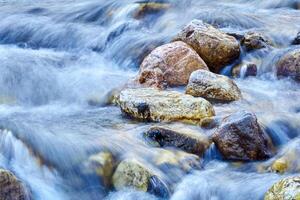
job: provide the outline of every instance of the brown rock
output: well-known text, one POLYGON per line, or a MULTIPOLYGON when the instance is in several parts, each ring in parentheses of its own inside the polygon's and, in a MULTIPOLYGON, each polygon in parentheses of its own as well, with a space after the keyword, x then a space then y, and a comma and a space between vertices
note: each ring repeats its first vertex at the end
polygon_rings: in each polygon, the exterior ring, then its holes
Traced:
POLYGON ((263 160, 269 158, 272 152, 272 145, 268 137, 262 130, 256 118, 255 114, 243 111, 231 115, 223 119, 221 126, 217 129, 213 136, 213 142, 214 142, 225 159, 231 160, 248 161, 259 160, 263 160))
POLYGON ((140 2, 142 3, 138 3, 138 7, 134 13, 134 18, 136 19, 140 19, 145 17, 146 16, 154 14, 158 14, 163 12, 170 8, 172 6, 168 3, 160 2, 140 2))
POLYGON ((239 42, 233 37, 215 28, 214 27, 199 20, 194 20, 184 28, 177 36, 174 40, 180 40, 192 46, 213 72, 219 72, 222 67, 230 63, 234 60, 239 57, 240 53, 240 49, 239 42))
POLYGON ((198 69, 204 69, 209 70, 204 62, 195 51, 183 42, 179 41, 163 45, 153 50, 143 61, 141 65, 138 79, 139 83, 148 86, 152 86, 160 88, 167 86, 178 86, 187 84, 190 74, 194 71, 198 69))
POLYGON ((10 172, 6 170, 2 169, 0 169, 0 199, 3 200, 25 200, 29 199, 28 194, 27 196, 26 191, 21 182, 10 172))
POLYGON ((241 41, 242 47, 243 45, 246 49, 248 51, 265 48, 266 47, 272 45, 272 43, 267 37, 260 33, 256 32, 250 32, 246 33, 241 41))
POLYGON ((290 51, 283 55, 277 63, 276 65, 277 71, 277 76, 280 77, 290 77, 297 81, 300 81, 300 49, 295 50, 291 51, 290 51))
POLYGON ((175 147, 180 149, 186 152, 198 155, 198 156, 202 156, 206 149, 209 147, 210 143, 209 139, 205 136, 198 134, 200 135, 195 135, 184 133, 177 132, 166 128, 160 127, 152 127, 144 134, 146 138, 150 139, 156 142, 162 147, 175 147))
POLYGON ((191 74, 188 85, 186 89, 186 93, 196 97, 201 97, 214 100, 223 101, 233 101, 238 100, 242 98, 241 92, 235 82, 229 78, 225 76, 216 74, 213 73, 205 70, 198 70, 194 72, 191 74))

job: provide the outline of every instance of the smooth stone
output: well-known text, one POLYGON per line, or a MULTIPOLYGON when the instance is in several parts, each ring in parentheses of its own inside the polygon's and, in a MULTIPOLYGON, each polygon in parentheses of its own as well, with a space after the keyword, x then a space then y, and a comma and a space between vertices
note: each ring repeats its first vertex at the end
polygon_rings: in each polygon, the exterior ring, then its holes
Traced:
POLYGON ((234 37, 227 34, 200 20, 192 20, 188 25, 184 27, 180 33, 176 36, 174 40, 182 41, 188 44, 194 48, 194 49, 205 62, 209 67, 210 70, 214 72, 219 72, 223 67, 232 62, 240 56, 240 46, 238 41, 234 37))
POLYGON ((186 89, 186 94, 189 94, 196 97, 201 97, 214 100, 225 101, 233 101, 238 100, 242 98, 241 92, 235 82, 229 78, 225 76, 216 74, 213 73, 205 70, 198 70, 194 72, 193 72, 189 80, 189 82, 186 89))
POLYGON ((279 78, 284 77, 290 77, 295 80, 298 81, 300 81, 300 49, 295 49, 297 50, 293 50, 289 51, 282 56, 276 64, 277 74, 277 75, 279 78))
POLYGON ((196 98, 189 95, 183 94, 179 92, 173 91, 162 91, 157 89, 151 88, 138 88, 134 89, 126 89, 121 92, 119 98, 119 105, 122 111, 131 117, 137 119, 145 121, 181 121, 195 123, 199 122, 203 118, 214 116, 214 110, 212 105, 206 100, 202 98, 196 98))
POLYGON ((178 42, 174 42, 160 46, 155 49, 147 56, 145 58, 141 64, 139 74, 137 79, 139 83, 145 86, 150 86, 160 88, 185 85, 187 84, 190 74, 194 71, 200 69, 204 69, 208 70, 207 66, 197 53, 188 45, 180 41, 176 41, 178 42))

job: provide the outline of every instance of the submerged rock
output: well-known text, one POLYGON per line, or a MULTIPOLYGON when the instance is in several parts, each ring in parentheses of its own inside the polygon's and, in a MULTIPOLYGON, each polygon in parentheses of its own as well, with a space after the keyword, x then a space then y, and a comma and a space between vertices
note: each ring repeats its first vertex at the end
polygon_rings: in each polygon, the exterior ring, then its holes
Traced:
POLYGON ((239 42, 233 37, 215 28, 214 27, 199 20, 194 20, 188 24, 177 36, 174 40, 180 40, 192 46, 209 67, 211 71, 215 72, 219 72, 223 67, 239 57, 240 53, 240 49, 239 42))
POLYGON ((119 103, 121 110, 129 116, 139 120, 154 121, 176 121, 197 122, 206 117, 214 116, 214 110, 212 105, 206 100, 201 98, 197 98, 177 92, 173 91, 162 91, 157 89, 151 88, 138 88, 136 89, 128 89, 121 91, 119 99, 119 103))
POLYGON ((241 41, 242 46, 244 46, 247 51, 255 50, 265 48, 272 45, 272 43, 267 37, 260 33, 256 32, 249 32, 247 33, 246 33, 241 41))
POLYGON ((232 76, 237 78, 239 77, 243 77, 256 76, 257 74, 258 68, 257 70, 257 65, 253 63, 242 63, 238 65, 237 65, 232 68, 232 76))
POLYGON ((300 171, 300 162, 299 158, 300 150, 300 140, 296 140, 296 141, 289 144, 279 153, 278 154, 272 161, 267 163, 267 167, 268 171, 271 171, 279 173, 299 173, 300 171))
POLYGON ((105 186, 110 186, 111 182, 111 180, 115 164, 115 161, 112 154, 108 152, 100 152, 100 153, 90 156, 88 160, 84 165, 84 172, 88 174, 96 173, 101 179, 103 182, 105 186))
POLYGON ((140 19, 145 17, 149 15, 162 13, 163 12, 170 8, 171 6, 169 3, 165 2, 150 2, 144 1, 146 2, 138 2, 138 7, 134 13, 134 18, 136 19, 140 19))
POLYGON ((0 199, 3 200, 26 200, 30 199, 26 191, 26 190, 20 181, 10 172, 6 170, 2 169, 0 169, 0 199))
POLYGON ((198 156, 194 154, 186 153, 182 151, 173 151, 162 149, 159 151, 159 155, 155 157, 154 163, 159 166, 166 166, 169 168, 168 169, 172 167, 177 167, 181 169, 185 172, 188 172, 192 170, 193 169, 200 169, 201 167, 201 162, 199 156, 198 156))
POLYGON ((186 85, 188 81, 190 74, 194 71, 198 69, 204 69, 209 70, 204 62, 194 50, 188 45, 183 42, 179 41, 163 45, 153 50, 143 61, 140 67, 140 70, 138 78, 139 83, 148 86, 152 86, 160 88, 164 88, 166 86, 175 86, 186 85))
POLYGON ((221 126, 217 129, 212 138, 214 142, 224 158, 225 159, 232 160, 247 161, 262 160, 266 159, 270 157, 272 153, 272 145, 267 135, 263 131, 258 122, 255 114, 243 111, 231 115, 223 119, 221 126))
POLYGON ((177 132, 170 129, 154 126, 156 127, 151 127, 149 130, 144 133, 144 136, 148 139, 150 139, 156 142, 161 146, 159 147, 175 147, 180 149, 186 152, 198 155, 198 156, 202 156, 206 149, 209 147, 210 143, 209 139, 205 136, 200 134, 197 135, 193 134, 177 132))
POLYGON ((146 192, 154 193, 156 195, 164 197, 167 197, 169 194, 167 186, 155 175, 148 168, 138 161, 134 160, 127 159, 127 160, 122 161, 118 166, 113 176, 113 184, 116 190, 120 190, 129 187, 146 192))
POLYGON ((290 77, 297 81, 300 81, 300 49, 296 49, 298 50, 294 50, 290 51, 283 55, 277 63, 276 65, 277 71, 277 76, 280 77, 290 77))
POLYGON ((211 72, 203 70, 198 70, 194 72, 193 72, 191 76, 190 77, 189 82, 186 89, 186 93, 196 97, 201 97, 209 99, 224 101, 233 101, 238 100, 242 98, 241 92, 237 86, 234 81, 227 77, 222 75, 215 74, 211 72))
POLYGON ((281 180, 273 185, 268 191, 265 195, 265 196, 264 200, 299 200, 300 198, 300 177, 298 176, 296 177, 289 177, 281 180))

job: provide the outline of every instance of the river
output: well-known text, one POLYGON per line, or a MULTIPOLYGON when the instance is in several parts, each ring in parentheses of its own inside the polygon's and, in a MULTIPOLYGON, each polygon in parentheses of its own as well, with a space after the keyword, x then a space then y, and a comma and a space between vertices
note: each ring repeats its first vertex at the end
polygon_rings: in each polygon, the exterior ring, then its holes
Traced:
MULTIPOLYGON (((79 166, 90 156, 104 149, 109 150, 122 157, 133 157, 142 159, 152 165, 148 158, 159 153, 157 149, 148 146, 140 134, 152 124, 139 123, 123 117, 119 108, 112 105, 106 105, 107 97, 112 90, 123 85, 137 73, 143 55, 152 47, 170 41, 183 26, 193 19, 199 19, 216 26, 225 32, 242 33, 251 30, 258 30, 272 39, 276 48, 261 50, 242 56, 243 60, 258 61, 258 73, 257 77, 237 78, 236 82, 244 96, 243 100, 227 104, 214 104, 216 114, 221 117, 236 111, 245 110, 255 112, 259 120, 280 148, 296 141, 300 133, 300 85, 289 79, 277 80, 274 74, 274 63, 277 57, 290 48, 298 48, 290 44, 300 30, 300 10, 296 9, 298 1, 284 0, 171 0, 172 7, 164 13, 137 20, 132 16, 138 5, 131 0, 0 0, 0 162, 0 166, 13 171, 31 190, 35 200, 92 200, 107 199, 112 200, 157 199, 157 197, 146 193, 129 190, 119 191, 107 190, 95 176, 86 176, 79 166)), ((205 165, 203 169, 194 171, 190 174, 168 174, 168 169, 153 169, 162 175, 166 182, 177 182, 170 199, 175 200, 207 199, 211 200, 262 199, 269 187, 284 176, 273 173, 258 173, 250 164, 240 170, 215 156, 215 149, 211 149, 204 158, 205 165)), ((209 130, 198 128, 202 132, 211 134, 209 130)))

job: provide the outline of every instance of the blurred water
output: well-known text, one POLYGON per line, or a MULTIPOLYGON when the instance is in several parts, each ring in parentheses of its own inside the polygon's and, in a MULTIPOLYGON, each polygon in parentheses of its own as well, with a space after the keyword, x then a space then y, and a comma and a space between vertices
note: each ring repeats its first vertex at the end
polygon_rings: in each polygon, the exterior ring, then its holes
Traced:
MULTIPOLYGON (((161 151, 146 144, 141 134, 150 124, 137 123, 123 117, 118 108, 105 105, 107 94, 116 87, 120 87, 136 74, 140 63, 144 55, 156 46, 169 41, 186 23, 195 18, 203 20, 231 33, 242 33, 255 30, 262 32, 274 42, 275 48, 256 51, 242 55, 241 60, 258 64, 258 77, 239 78, 236 81, 244 96, 243 100, 229 104, 216 104, 215 109, 219 117, 244 109, 255 112, 278 148, 282 148, 300 135, 300 101, 299 85, 289 79, 277 80, 274 75, 274 64, 281 54, 291 48, 290 44, 300 29, 300 12, 297 8, 299 1, 293 0, 178 0, 170 1, 172 6, 166 12, 137 19, 133 17, 138 5, 134 0, 23 0, 0 0, 0 130, 0 166, 12 170, 32 191, 34 199, 50 200, 55 199, 82 199, 86 200, 103 199, 157 199, 152 195, 130 190, 116 192, 107 190, 96 176, 88 176, 81 171, 82 164, 89 156, 102 150, 110 150, 120 158, 134 157, 144 161, 150 167, 167 183, 173 187, 174 194, 170 199, 261 199, 270 185, 283 177, 275 174, 260 174, 250 168, 244 171, 238 170, 227 163, 223 163, 215 149, 211 148, 205 155, 204 169, 185 175, 178 171, 173 172, 168 168, 160 168, 155 166, 152 160, 161 151)), ((210 130, 193 127, 198 131, 211 135, 210 130)))

